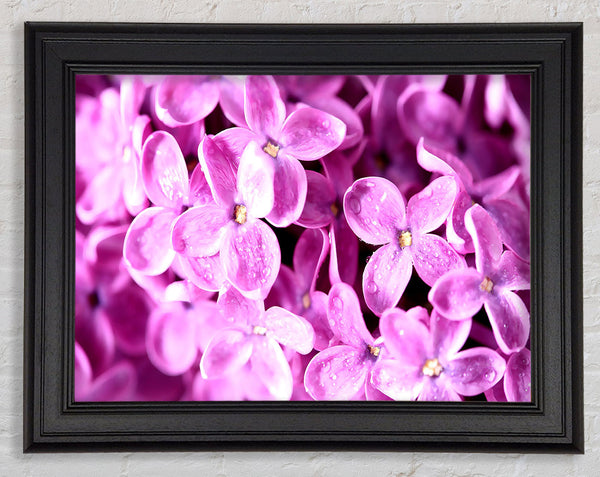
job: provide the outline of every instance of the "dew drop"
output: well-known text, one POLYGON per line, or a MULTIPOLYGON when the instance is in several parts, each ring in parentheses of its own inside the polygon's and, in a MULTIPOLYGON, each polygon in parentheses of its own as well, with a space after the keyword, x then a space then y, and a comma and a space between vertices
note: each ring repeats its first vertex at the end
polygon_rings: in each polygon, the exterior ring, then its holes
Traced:
POLYGON ((332 311, 339 314, 341 313, 343 309, 343 305, 342 300, 338 297, 334 297, 332 301, 332 305, 333 309, 332 311))
POLYGON ((367 287, 367 292, 371 293, 372 294, 376 293, 378 290, 377 285, 375 284, 376 283, 372 281, 368 283, 366 289, 367 287))
POLYGON ((357 214, 361 211, 361 205, 359 200, 353 197, 349 199, 349 206, 352 211, 357 214))

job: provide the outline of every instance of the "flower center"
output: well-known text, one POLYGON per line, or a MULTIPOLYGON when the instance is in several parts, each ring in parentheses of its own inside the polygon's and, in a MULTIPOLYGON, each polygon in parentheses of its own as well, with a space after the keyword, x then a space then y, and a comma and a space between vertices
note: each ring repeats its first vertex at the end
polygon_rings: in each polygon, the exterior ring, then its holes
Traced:
POLYGON ((333 202, 330 206, 330 210, 331 210, 334 216, 337 216, 339 212, 339 210, 338 206, 334 203, 333 202))
POLYGON ((433 359, 427 359, 422 369, 422 373, 427 376, 433 377, 437 377, 442 373, 443 369, 439 362, 437 358, 433 359))
POLYGON ((304 308, 307 309, 309 308, 311 304, 311 300, 308 292, 304 294, 302 298, 302 303, 304 308))
POLYGON ((369 353, 375 357, 378 357, 380 353, 381 349, 380 347, 368 345, 367 346, 369 353))
POLYGON ((402 231, 399 237, 399 244, 401 248, 407 247, 412 245, 412 234, 408 231, 402 231))
POLYGON ((262 336, 266 335, 267 329, 264 327, 257 325, 255 327, 254 325, 252 332, 253 334, 262 336))
POLYGON ((494 287, 494 283, 486 276, 480 285, 480 289, 483 291, 490 293, 494 287))
POLYGON ((263 147, 263 151, 270 155, 271 157, 276 158, 278 154, 280 147, 279 145, 273 143, 269 140, 265 146, 263 147))
POLYGON ((235 206, 234 211, 234 220, 239 224, 244 224, 247 220, 247 211, 246 206, 240 204, 235 206))

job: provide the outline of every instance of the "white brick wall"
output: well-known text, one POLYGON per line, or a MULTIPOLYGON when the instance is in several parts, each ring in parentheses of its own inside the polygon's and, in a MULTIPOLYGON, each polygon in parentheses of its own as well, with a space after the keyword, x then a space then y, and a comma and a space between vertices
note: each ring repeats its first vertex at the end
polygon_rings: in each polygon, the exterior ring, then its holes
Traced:
POLYGON ((0 327, 0 476, 120 476, 124 477, 165 475, 190 476, 366 476, 498 476, 502 475, 537 476, 597 476, 600 460, 600 258, 600 78, 600 2, 596 0, 461 0, 406 0, 401 2, 388 0, 186 0, 175 3, 171 0, 97 0, 88 3, 75 0, 2 0, 0 10, 0 327), (28 20, 50 21, 249 22, 279 23, 290 22, 361 22, 402 23, 447 22, 584 21, 584 157, 583 172, 585 372, 585 434, 586 456, 495 454, 363 453, 298 452, 242 453, 238 452, 156 453, 56 454, 22 455, 22 391, 23 173, 23 22, 28 20))

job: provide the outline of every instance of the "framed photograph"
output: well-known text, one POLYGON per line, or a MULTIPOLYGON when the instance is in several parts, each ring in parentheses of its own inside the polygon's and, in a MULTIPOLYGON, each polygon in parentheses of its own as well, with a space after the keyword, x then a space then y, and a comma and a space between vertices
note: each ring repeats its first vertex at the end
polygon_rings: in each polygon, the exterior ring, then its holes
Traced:
POLYGON ((26 23, 26 125, 24 451, 208 449, 328 449, 583 452, 581 157, 582 153, 582 24, 440 25, 238 25, 26 23))

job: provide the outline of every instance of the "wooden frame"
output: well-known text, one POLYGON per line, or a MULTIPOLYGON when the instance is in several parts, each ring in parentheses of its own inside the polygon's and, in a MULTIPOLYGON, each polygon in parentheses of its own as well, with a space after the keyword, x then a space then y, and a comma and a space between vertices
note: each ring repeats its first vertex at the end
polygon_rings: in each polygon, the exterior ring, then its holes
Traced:
POLYGON ((582 156, 582 24, 444 25, 192 25, 27 23, 25 29, 26 155, 24 419, 24 452, 90 450, 327 449, 583 452, 583 360, 581 178, 582 156), (118 403, 75 403, 73 389, 74 331, 74 209, 75 203, 74 90, 76 73, 246 73, 515 73, 532 75, 531 223, 532 227, 532 307, 531 311, 532 403, 297 402, 293 403, 236 402, 118 403))

